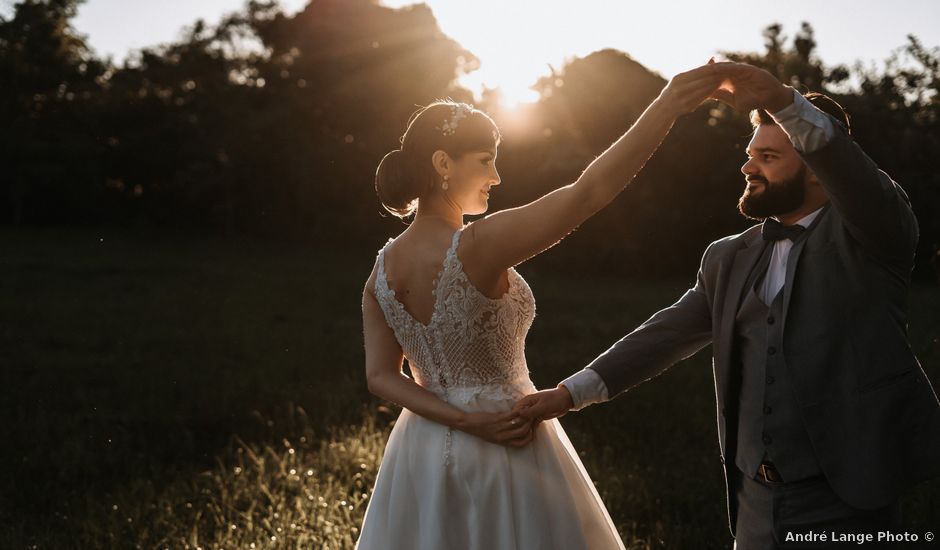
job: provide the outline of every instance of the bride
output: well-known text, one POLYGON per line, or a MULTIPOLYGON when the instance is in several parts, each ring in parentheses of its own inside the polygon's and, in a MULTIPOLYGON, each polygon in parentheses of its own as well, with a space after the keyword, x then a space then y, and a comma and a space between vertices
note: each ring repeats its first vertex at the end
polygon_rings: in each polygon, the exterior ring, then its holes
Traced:
POLYGON ((500 135, 489 116, 462 103, 438 102, 421 109, 410 121, 399 148, 383 157, 376 174, 376 189, 385 209, 402 218, 414 215, 413 223, 381 249, 364 289, 362 306, 368 389, 375 395, 404 407, 389 438, 357 544, 358 549, 591 549, 624 548, 613 522, 558 420, 530 423, 510 410, 517 399, 535 391, 526 367, 524 340, 536 312, 532 291, 514 267, 553 245, 610 202, 644 165, 679 116, 694 109, 719 87, 722 77, 717 65, 706 65, 674 77, 630 129, 590 165, 574 183, 553 191, 526 206, 500 211, 464 226, 464 216, 485 213, 491 191, 501 183, 495 164, 500 135), (403 360, 408 359, 411 377, 403 373, 403 360))

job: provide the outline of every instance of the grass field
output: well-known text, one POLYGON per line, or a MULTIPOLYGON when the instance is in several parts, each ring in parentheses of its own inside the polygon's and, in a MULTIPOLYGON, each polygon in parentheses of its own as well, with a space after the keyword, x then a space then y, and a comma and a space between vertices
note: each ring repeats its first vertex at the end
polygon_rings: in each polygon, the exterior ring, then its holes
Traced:
MULTIPOLYGON (((0 548, 352 548, 395 411, 365 391, 359 305, 362 283, 374 260, 374 250, 336 252, 268 243, 126 235, 109 230, 0 230, 0 410, 4 445, 0 457, 0 548)), ((716 432, 714 395, 708 353, 704 351, 618 400, 561 419, 630 548, 730 548, 716 432)), ((528 339, 528 365, 538 386, 553 385, 680 294, 691 279, 649 282, 600 277, 574 279, 524 266, 520 270, 537 294, 538 317, 528 339)), ((940 288, 916 285, 911 296, 910 340, 935 386, 940 383, 940 288)), ((921 485, 902 501, 904 524, 910 531, 940 530, 940 480, 921 485)))

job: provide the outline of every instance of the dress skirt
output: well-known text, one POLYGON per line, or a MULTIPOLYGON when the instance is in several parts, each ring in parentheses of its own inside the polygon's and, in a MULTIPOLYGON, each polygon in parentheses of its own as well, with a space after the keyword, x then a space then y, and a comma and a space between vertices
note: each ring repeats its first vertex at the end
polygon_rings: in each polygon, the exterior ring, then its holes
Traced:
MULTIPOLYGON (((539 550, 615 549, 624 547, 607 511, 571 443, 557 419, 541 422, 532 442, 523 448, 508 447, 488 442, 429 420, 404 409, 397 420, 388 440, 357 544, 359 550, 539 550)), ((475 395, 460 405, 465 411, 507 412, 514 403, 513 399, 475 395)))

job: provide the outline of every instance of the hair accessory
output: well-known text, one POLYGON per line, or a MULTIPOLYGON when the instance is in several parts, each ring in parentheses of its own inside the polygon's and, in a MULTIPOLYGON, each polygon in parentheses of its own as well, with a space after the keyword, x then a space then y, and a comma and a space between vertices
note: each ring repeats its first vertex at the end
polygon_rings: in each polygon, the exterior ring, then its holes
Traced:
POLYGON ((463 103, 457 103, 451 107, 451 117, 445 121, 440 129, 442 130, 443 135, 448 136, 453 135, 456 131, 460 120, 468 116, 472 111, 472 107, 463 103))

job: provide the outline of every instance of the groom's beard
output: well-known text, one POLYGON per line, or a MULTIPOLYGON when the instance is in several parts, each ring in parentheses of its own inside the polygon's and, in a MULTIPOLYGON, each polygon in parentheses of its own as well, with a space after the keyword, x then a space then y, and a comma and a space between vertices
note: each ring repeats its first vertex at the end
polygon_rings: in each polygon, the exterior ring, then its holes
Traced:
POLYGON ((774 182, 769 182, 761 176, 752 176, 749 181, 763 183, 763 190, 755 194, 747 187, 738 202, 738 209, 745 217, 761 221, 769 217, 785 214, 796 210, 802 205, 805 199, 805 189, 804 184, 806 169, 805 165, 800 167, 799 171, 790 178, 774 182))

